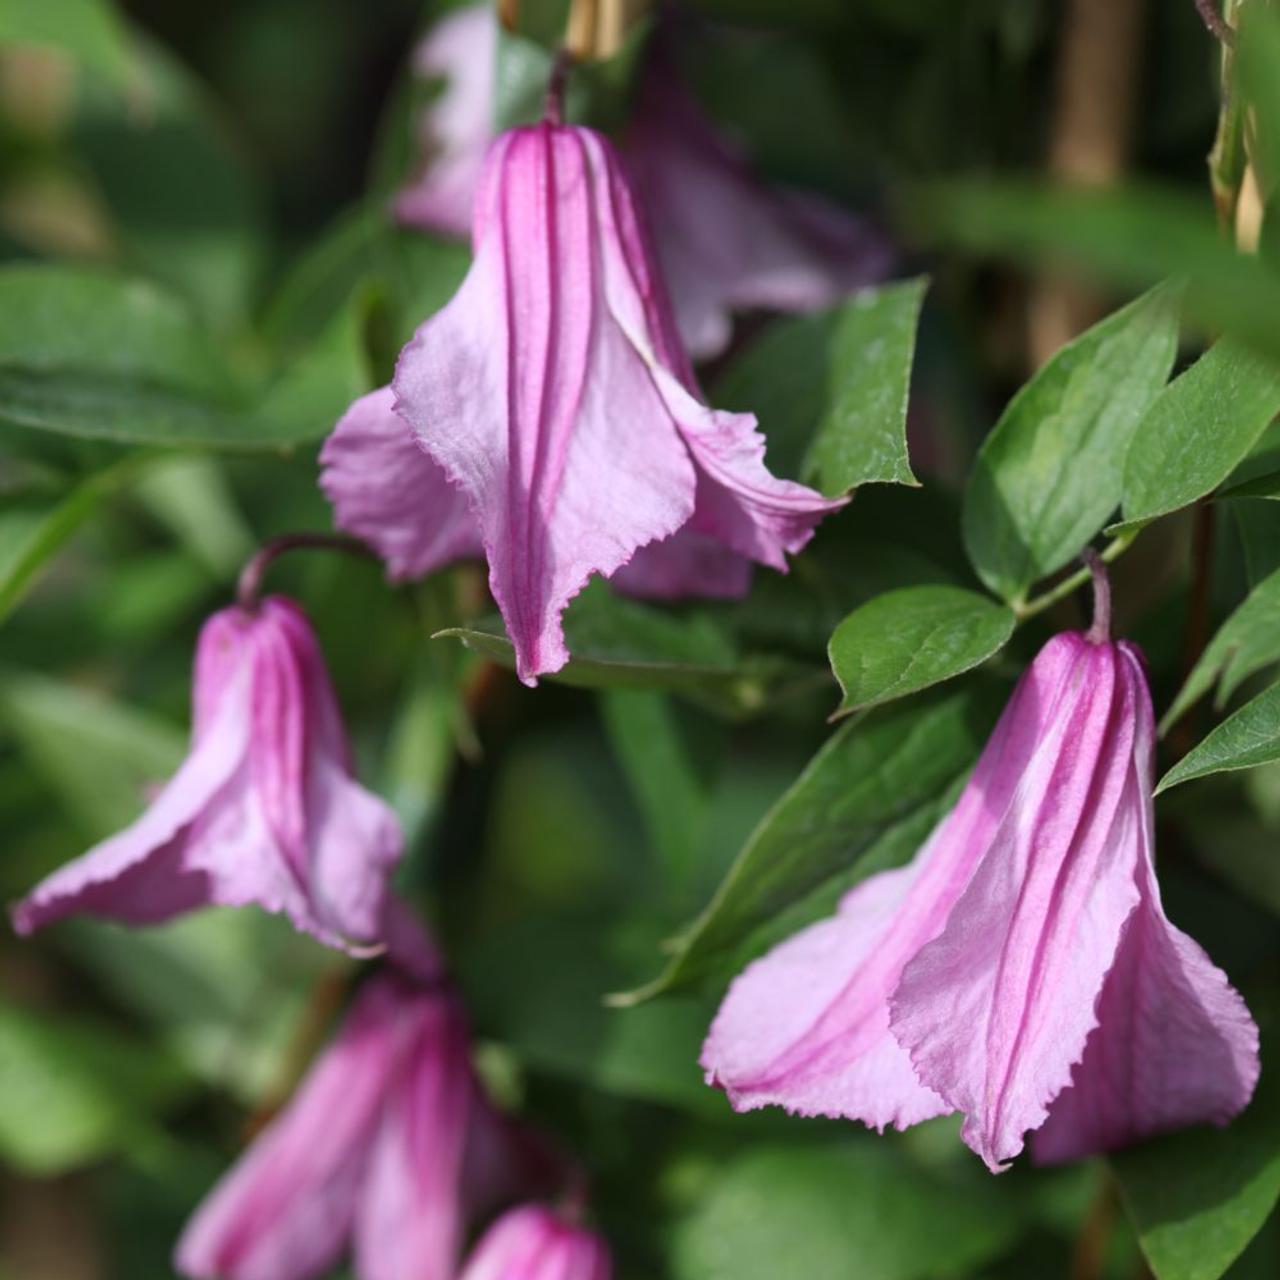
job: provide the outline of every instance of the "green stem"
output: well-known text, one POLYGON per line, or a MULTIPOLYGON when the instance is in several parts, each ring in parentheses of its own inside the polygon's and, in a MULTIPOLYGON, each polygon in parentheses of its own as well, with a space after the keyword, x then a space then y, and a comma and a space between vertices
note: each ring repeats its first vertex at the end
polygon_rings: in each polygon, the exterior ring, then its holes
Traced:
MULTIPOLYGON (((1014 611, 1019 624, 1045 611, 1091 581, 1093 571, 1088 567, 1084 567, 1072 574, 1042 594, 1020 605, 1014 605, 1014 611)), ((1112 563, 1126 551, 1136 538, 1141 529, 1135 528, 1119 532, 1100 554, 1100 560, 1105 563, 1112 563)))

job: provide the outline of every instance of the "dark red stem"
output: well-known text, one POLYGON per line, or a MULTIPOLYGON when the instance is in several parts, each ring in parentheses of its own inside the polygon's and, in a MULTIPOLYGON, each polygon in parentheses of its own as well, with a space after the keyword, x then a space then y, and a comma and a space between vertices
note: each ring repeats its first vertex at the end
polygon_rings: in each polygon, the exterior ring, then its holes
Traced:
POLYGON ((1111 591, 1107 569, 1101 556, 1092 548, 1086 548, 1081 557, 1092 577, 1094 604, 1093 621, 1085 637, 1094 644, 1108 643, 1111 637, 1111 591))
POLYGON ((279 535, 265 542, 244 566, 237 583, 237 602, 244 609, 251 610, 256 607, 265 575, 272 562, 281 555, 295 549, 317 549, 330 550, 376 559, 376 554, 360 540, 345 535, 304 532, 279 535))

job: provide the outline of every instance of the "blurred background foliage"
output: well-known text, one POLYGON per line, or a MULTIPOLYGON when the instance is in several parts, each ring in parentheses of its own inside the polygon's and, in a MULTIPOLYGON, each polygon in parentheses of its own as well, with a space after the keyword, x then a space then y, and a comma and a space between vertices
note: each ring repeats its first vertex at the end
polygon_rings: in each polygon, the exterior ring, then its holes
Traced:
MULTIPOLYGON (((978 674, 830 728, 840 693, 827 668, 826 641, 844 616, 882 593, 926 583, 976 587, 960 538, 961 495, 978 447, 1017 388, 1068 335, 1167 275, 1183 277, 1188 305, 1179 368, 1222 329, 1272 356, 1280 350, 1265 217, 1261 260, 1241 260, 1217 231, 1205 160, 1217 127, 1219 50, 1188 0, 691 0, 700 38, 688 69, 707 108, 772 178, 826 192, 884 222, 898 247, 900 277, 932 277, 915 345, 909 432, 920 489, 869 485, 784 580, 762 574, 742 604, 659 611, 589 590, 570 617, 575 669, 529 693, 506 670, 474 567, 391 591, 371 565, 318 555, 280 563, 272 584, 305 602, 325 647, 367 781, 395 803, 411 839, 404 886, 441 932, 474 1013, 483 1070, 501 1098, 559 1133, 595 1174, 593 1200, 626 1280, 922 1280, 932 1277, 1206 1280, 1280 1275, 1280 1110, 1272 1054, 1257 1103, 1229 1132, 1181 1134, 1106 1162, 990 1178, 942 1120, 895 1137, 772 1113, 738 1117, 698 1078, 697 1048, 727 977, 747 956, 828 909, 851 880, 907 857, 952 797, 1014 675, 1052 629, 1082 620, 1071 595, 1012 634, 998 616, 978 674), (1046 170, 1086 178, 1063 152, 1067 89, 1083 64, 1109 118, 1094 186, 1067 197, 1041 182, 1046 170), (782 895, 761 905, 735 900, 689 931, 741 849, 746 864, 804 856, 782 895), (608 1007, 602 997, 652 984, 677 938, 659 999, 608 1007), (1121 46, 1118 86, 1105 53, 1068 53, 1091 32, 1121 46)), ((330 526, 315 480, 316 444, 353 396, 386 377, 399 346, 462 278, 467 249, 392 226, 386 200, 411 166, 414 118, 432 92, 406 75, 414 39, 441 10, 412 0, 225 0, 217 5, 0 0, 0 794, 6 899, 130 819, 184 747, 191 645, 257 541, 284 530, 330 526)), ((285 1099, 346 997, 354 966, 259 913, 215 911, 136 933, 81 919, 27 944, 0 937, 0 1275, 12 1280, 162 1277, 183 1219, 256 1125, 285 1099)), ((1159 520, 1115 566, 1120 628, 1146 646, 1162 713, 1216 627, 1280 562, 1270 400, 1256 432, 1218 478, 1246 490, 1221 502, 1159 520)), ((1210 777, 1161 799, 1161 876, 1172 915, 1229 971, 1272 1033, 1280 968, 1280 764, 1210 777)), ((745 322, 732 352, 703 374, 719 405, 757 410, 779 469, 793 472, 841 387, 820 342, 838 317, 745 322)), ((502 109, 517 120, 538 100, 559 11, 527 3, 502 109)), ((592 73, 585 109, 603 121, 625 118, 629 61, 592 73)), ((1264 611, 1254 625, 1256 660, 1226 691, 1233 707, 1258 690, 1280 647, 1264 611)), ((1200 704, 1166 740, 1169 766, 1221 716, 1200 704)), ((848 707, 882 700, 845 687, 848 707)))

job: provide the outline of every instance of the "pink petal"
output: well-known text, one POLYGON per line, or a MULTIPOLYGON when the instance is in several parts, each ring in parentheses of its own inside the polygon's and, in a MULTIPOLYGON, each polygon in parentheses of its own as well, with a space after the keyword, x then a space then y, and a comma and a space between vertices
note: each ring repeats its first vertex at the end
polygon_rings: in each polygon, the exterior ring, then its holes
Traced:
POLYGON ((718 133, 680 80, 670 58, 659 56, 645 75, 640 106, 628 137, 627 154, 647 208, 684 343, 698 361, 721 353, 730 341, 733 311, 750 308, 807 311, 831 306, 855 289, 884 276, 891 256, 884 240, 855 217, 818 198, 771 191, 755 179, 745 158, 718 133))
POLYGON ((494 144, 476 213, 476 257, 453 302, 423 325, 400 359, 394 383, 398 410, 451 479, 468 494, 478 514, 493 591, 516 649, 519 676, 529 684, 568 660, 560 619, 564 608, 594 572, 609 576, 643 544, 672 534, 693 514, 694 472, 651 369, 653 337, 634 327, 646 308, 638 281, 618 269, 623 247, 609 244, 603 205, 614 196, 607 144, 587 130, 543 126, 506 133, 494 144))
POLYGON ((493 131, 495 61, 497 54, 497 25, 493 6, 483 3, 453 11, 438 21, 418 48, 414 60, 414 72, 422 79, 446 78, 446 89, 423 114, 421 137, 425 163, 420 177, 396 196, 395 211, 400 221, 431 231, 463 238, 469 233, 474 198, 493 131))
POLYGON ((736 599, 746 595, 750 588, 752 570, 750 561, 711 538, 693 531, 687 526, 671 537, 640 548, 630 562, 622 566, 610 580, 614 587, 628 595, 641 598, 670 600, 688 598, 736 599))
POLYGON ((401 1014, 406 1026, 401 1070, 393 1080, 360 1197, 355 1226, 356 1271, 362 1280, 453 1280, 467 1207, 462 1198, 463 1166, 474 1086, 466 1027, 452 996, 425 994, 408 999, 401 1014))
POLYGON ((905 965, 943 926, 1013 797, 1023 766, 1059 709, 1063 668, 1070 665, 1070 653, 1054 641, 1017 687, 956 806, 938 827, 908 867, 877 874, 854 888, 842 901, 838 916, 811 927, 756 961, 734 982, 714 1022, 701 1059, 710 1081, 724 1088, 738 1110, 774 1104, 802 1113, 849 1117, 881 1129, 889 1123, 901 1128, 954 1109, 922 1084, 889 1029, 889 1000, 905 965))
POLYGON ((399 1000, 393 987, 375 979, 363 989, 335 1043, 320 1058, 285 1111, 264 1130, 201 1205, 185 1229, 175 1252, 175 1269, 198 1280, 307 1280, 338 1261, 351 1232, 358 1192, 382 1110, 383 1098, 397 1063, 396 1043, 399 1000))
POLYGON ((712 410, 698 400, 661 368, 655 374, 683 438, 698 468, 695 510, 688 528, 723 544, 740 555, 786 573, 786 553, 796 553, 807 544, 820 520, 847 504, 848 498, 825 499, 820 493, 796 482, 774 478, 765 465, 765 439, 758 430, 754 415, 712 410))
POLYGON ((1143 855, 1144 787, 1150 785, 1134 761, 1134 733, 1140 692, 1131 662, 1118 646, 1091 643, 1081 636, 1062 636, 1076 651, 1064 678, 1057 715, 1022 767, 1016 792, 943 931, 907 964, 891 1001, 892 1032, 908 1052, 921 1080, 966 1115, 963 1138, 996 1171, 1023 1148, 1024 1134, 1044 1122, 1051 1101, 1066 1087, 1096 1020, 1095 1003, 1113 963, 1125 923, 1138 903, 1135 871, 1143 855))
POLYGON ((187 760, 137 821, 49 876, 12 910, 15 930, 24 935, 68 915, 86 912, 134 924, 155 923, 217 899, 214 887, 205 871, 183 861, 187 831, 228 787, 247 754, 250 725, 245 696, 248 680, 248 669, 241 665, 235 678, 222 688, 225 695, 218 715, 206 706, 199 736, 187 760))
POLYGON ((753 964, 733 983, 713 1023, 701 1060, 709 1083, 723 1088, 736 1111, 777 1104, 797 1114, 855 1118, 880 1130, 890 1123, 901 1129, 950 1110, 942 1100, 918 1083, 908 1057, 889 1033, 887 993, 902 964, 894 955, 893 923, 911 889, 938 848, 935 842, 910 866, 871 877, 843 899, 838 916, 809 927, 753 964))
POLYGON ((525 1206, 510 1211, 498 1220, 478 1242, 462 1274, 461 1280, 611 1280, 612 1267, 607 1246, 600 1237, 559 1218, 550 1211, 538 1206, 525 1206))
POLYGON ((394 393, 386 386, 359 398, 344 414, 321 450, 321 486, 333 507, 336 526, 368 542, 382 556, 392 580, 418 579, 456 560, 480 556, 482 550, 478 526, 463 494, 448 483, 442 470, 421 447, 412 431, 393 411, 394 393))
POLYGON ((269 597, 254 611, 244 653, 246 679, 236 695, 251 726, 246 760, 193 820, 183 843, 183 867, 208 876, 211 900, 227 905, 259 904, 268 911, 286 913, 297 927, 334 946, 359 946, 378 939, 387 880, 401 854, 402 836, 392 809, 350 778, 347 745, 333 691, 313 632, 298 607, 280 597, 269 597))
MULTIPOLYGON (((1065 1161, 1114 1149, 1164 1131, 1202 1123, 1225 1124, 1248 1104, 1259 1074, 1258 1030, 1243 1000, 1198 944, 1171 924, 1164 913, 1153 865, 1153 817, 1149 786, 1144 795, 1140 833, 1142 856, 1135 871, 1142 902, 1130 918, 1097 1006, 1098 1019, 1067 1089, 1052 1103, 1047 1121, 1033 1137, 1033 1156, 1040 1163, 1065 1161)), ((1148 696, 1139 699, 1136 756, 1148 769, 1154 754, 1153 718, 1148 696)))

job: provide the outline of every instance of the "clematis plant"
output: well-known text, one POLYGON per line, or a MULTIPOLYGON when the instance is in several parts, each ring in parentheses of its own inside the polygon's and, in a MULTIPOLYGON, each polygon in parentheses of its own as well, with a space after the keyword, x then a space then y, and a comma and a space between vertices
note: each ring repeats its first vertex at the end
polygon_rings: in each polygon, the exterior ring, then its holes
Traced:
POLYGON ((329 944, 356 949, 378 944, 388 879, 402 853, 402 833, 392 809, 354 780, 345 729, 316 638, 299 605, 279 595, 259 601, 249 592, 244 601, 211 616, 201 631, 195 655, 191 749, 185 761, 137 821, 45 879, 12 911, 15 928, 25 934, 71 914, 88 913, 132 924, 154 923, 205 905, 257 905, 287 915, 297 927, 329 944))
MULTIPOLYGON (((893 258, 887 240, 861 218, 813 194, 771 188, 756 176, 747 156, 708 118, 682 79, 673 50, 676 35, 670 27, 655 34, 641 77, 637 106, 622 143, 622 155, 648 208, 658 255, 672 299, 677 327, 695 361, 720 355, 730 343, 733 312, 751 309, 803 312, 831 306, 855 289, 884 277, 893 258)), ((445 92, 422 114, 420 125, 422 168, 394 200, 397 217, 406 225, 461 238, 469 232, 471 203, 478 188, 493 125, 498 23, 494 6, 482 3, 445 15, 414 52, 414 70, 422 78, 444 78, 445 92)))
POLYGON ((549 120, 538 126, 511 130, 493 143, 476 206, 473 265, 453 301, 423 324, 400 356, 393 385, 396 412, 474 509, 489 567, 489 582, 514 645, 519 676, 528 684, 568 662, 560 615, 593 573, 608 577, 627 564, 643 546, 681 535, 663 554, 701 563, 701 544, 708 539, 728 553, 785 571, 787 554, 801 549, 822 517, 845 503, 769 474, 754 416, 713 410, 700 399, 674 324, 633 191, 610 143, 598 133, 549 120))
POLYGON ((497 1221, 478 1242, 462 1273, 461 1280, 611 1280, 612 1266, 607 1246, 601 1238, 540 1206, 530 1205, 512 1210, 497 1221))
POLYGON ((1141 656, 1133 645, 1109 637, 1108 587, 1095 560, 1097 607, 1091 631, 1058 635, 1046 645, 1018 685, 958 802, 908 866, 869 877, 845 896, 836 916, 808 928, 754 963, 734 982, 712 1025, 701 1059, 709 1082, 723 1088, 739 1111, 773 1104, 801 1114, 847 1117, 883 1130, 959 1111, 964 1141, 996 1172, 1023 1149, 1026 1133, 1036 1131, 1034 1155, 1049 1162, 1104 1151, 1162 1131, 1202 1122, 1224 1124, 1248 1104, 1258 1076, 1258 1031, 1242 999, 1196 943, 1167 920, 1155 876, 1152 783, 1155 725, 1141 656))
POLYGON ((196 1211, 176 1248, 175 1265, 182 1274, 202 1280, 306 1280, 327 1270, 350 1248, 358 1280, 452 1280, 467 1223, 513 1191, 538 1185, 550 1169, 545 1151, 492 1108, 472 1070, 466 1018, 430 943, 423 938, 405 909, 398 907, 387 928, 393 967, 367 980, 335 1040, 320 1056, 288 1106, 257 1138, 196 1211))

